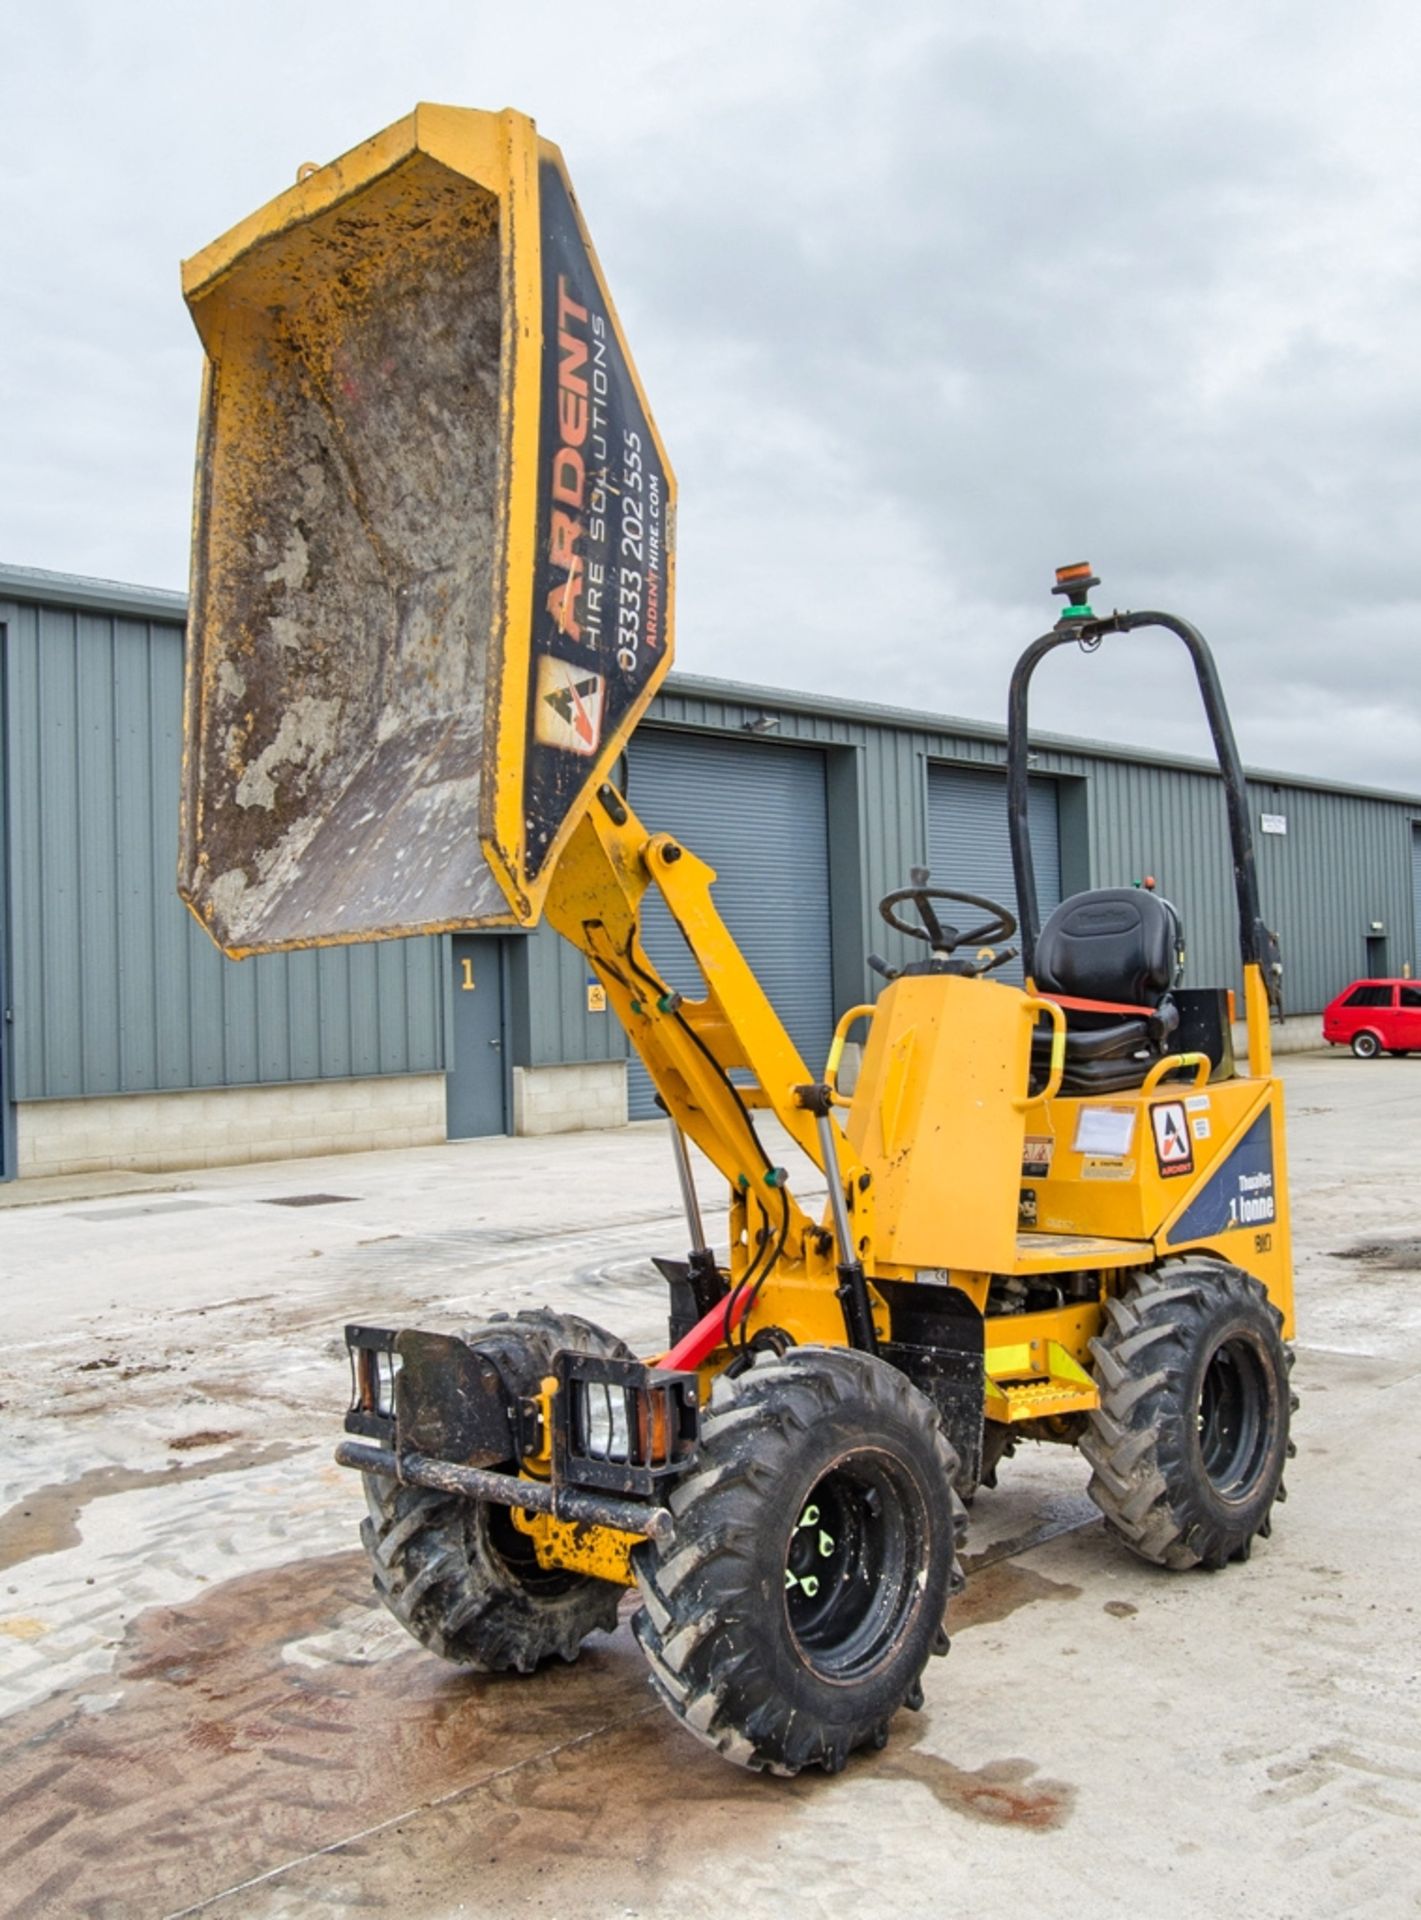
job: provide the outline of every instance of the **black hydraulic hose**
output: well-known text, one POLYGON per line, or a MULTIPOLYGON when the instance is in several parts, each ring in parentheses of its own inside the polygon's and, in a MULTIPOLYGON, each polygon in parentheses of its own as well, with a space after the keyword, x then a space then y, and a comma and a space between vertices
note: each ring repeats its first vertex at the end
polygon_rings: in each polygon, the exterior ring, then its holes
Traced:
POLYGON ((736 1330, 733 1326, 737 1301, 748 1292, 744 1309, 739 1316, 738 1324, 739 1342, 742 1352, 748 1350, 748 1324, 762 1289, 781 1258, 788 1236, 790 1213, 788 1197, 781 1192, 781 1210, 778 1236, 771 1251, 768 1233, 765 1246, 727 1299, 723 1327, 728 1345, 732 1341, 736 1330), (767 1251, 769 1256, 764 1261, 763 1270, 755 1277, 754 1268, 767 1251))
POLYGON ((1032 676, 1041 659, 1056 648, 1076 642, 1090 648, 1108 634, 1158 626, 1176 635, 1190 652, 1224 787, 1239 920, 1239 946, 1243 964, 1261 966, 1272 997, 1277 995, 1281 970, 1277 940, 1261 918, 1255 851, 1244 774, 1213 655, 1198 629, 1178 617, 1156 611, 1115 613, 1105 619, 1066 620, 1031 643, 1022 654, 1012 675, 1008 707, 1008 822, 1025 972, 1033 976, 1040 917, 1029 830, 1028 695, 1032 676))

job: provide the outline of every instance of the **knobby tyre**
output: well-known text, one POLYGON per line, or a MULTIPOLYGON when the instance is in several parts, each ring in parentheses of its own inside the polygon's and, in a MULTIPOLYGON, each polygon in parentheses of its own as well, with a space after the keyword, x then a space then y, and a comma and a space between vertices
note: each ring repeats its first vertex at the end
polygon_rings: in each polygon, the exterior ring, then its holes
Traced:
MULTIPOLYGON (((575 1661, 589 1632, 614 1630, 622 1586, 588 1576, 540 1568, 531 1539, 514 1528, 509 1508, 401 1484, 384 1475, 364 1474, 368 1514, 360 1533, 380 1599, 419 1642, 442 1657, 482 1672, 530 1672, 552 1657, 575 1661)), ((625 1343, 577 1316, 538 1309, 496 1317, 461 1334, 493 1359, 509 1388, 520 1397, 535 1394, 559 1349, 632 1359, 625 1343)))
POLYGON ((698 1462, 668 1497, 676 1528, 670 1542, 637 1547, 632 1558, 643 1604, 632 1625, 650 1666, 653 1687, 670 1712, 706 1744, 737 1765, 789 1775, 814 1765, 835 1773, 858 1747, 885 1744, 889 1722, 900 1706, 922 1706, 921 1674, 930 1654, 947 1652, 944 1617, 950 1595, 963 1584, 957 1554, 966 1514, 952 1487, 958 1463, 933 1407, 900 1372, 875 1358, 848 1350, 804 1347, 760 1355, 748 1371, 717 1379, 704 1418, 698 1462))
POLYGON ((1292 1354, 1281 1339, 1282 1318, 1256 1278, 1219 1262, 1172 1264, 1138 1276, 1119 1297, 1106 1302, 1106 1330, 1091 1343, 1101 1401, 1081 1446, 1093 1470, 1088 1491, 1111 1530, 1138 1556, 1169 1569, 1220 1568, 1233 1560, 1247 1560, 1255 1536, 1269 1537, 1273 1505, 1287 1498, 1282 1474, 1294 1450, 1290 1435, 1292 1354))

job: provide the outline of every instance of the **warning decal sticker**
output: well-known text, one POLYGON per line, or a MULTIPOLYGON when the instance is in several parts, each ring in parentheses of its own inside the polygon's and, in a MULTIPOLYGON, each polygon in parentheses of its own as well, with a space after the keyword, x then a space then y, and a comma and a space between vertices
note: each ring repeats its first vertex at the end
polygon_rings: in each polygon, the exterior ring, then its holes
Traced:
POLYGON ((1185 1107, 1183 1101, 1170 1101, 1153 1105, 1150 1110, 1159 1173, 1163 1177, 1191 1174, 1194 1169, 1193 1147, 1185 1107))
POLYGON ((1022 1172, 1025 1177, 1044 1178, 1049 1176, 1054 1153, 1055 1137, 1048 1135, 1026 1135, 1023 1145, 1022 1172))

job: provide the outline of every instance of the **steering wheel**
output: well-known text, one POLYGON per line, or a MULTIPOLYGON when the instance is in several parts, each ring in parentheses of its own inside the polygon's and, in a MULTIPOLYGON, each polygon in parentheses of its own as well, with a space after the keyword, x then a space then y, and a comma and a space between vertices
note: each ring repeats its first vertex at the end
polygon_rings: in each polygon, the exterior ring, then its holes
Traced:
MULTIPOLYGON (((1000 903, 967 893, 929 885, 929 869, 916 867, 910 871, 911 886, 888 893, 880 902, 880 912, 885 922, 908 937, 928 943, 936 956, 949 957, 960 947, 994 943, 1012 938, 1018 926, 1014 915, 1000 903), (932 903, 946 901, 971 906, 991 916, 979 925, 963 930, 940 921, 932 903), (902 903, 911 903, 917 914, 916 925, 898 916, 894 909, 902 903)), ((985 971, 1013 956, 1005 953, 993 956, 979 971, 985 971)))

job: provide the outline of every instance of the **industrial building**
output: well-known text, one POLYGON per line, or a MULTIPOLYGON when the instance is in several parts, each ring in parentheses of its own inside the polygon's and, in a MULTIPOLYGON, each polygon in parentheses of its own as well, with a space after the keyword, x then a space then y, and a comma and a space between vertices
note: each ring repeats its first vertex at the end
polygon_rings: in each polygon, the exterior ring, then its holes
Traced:
MULTIPOLYGON (((184 596, 18 568, 0 569, 0 1175, 233 1163, 321 1151, 610 1125, 654 1115, 650 1087, 576 953, 548 930, 432 937, 226 961, 182 907, 175 892, 184 596)), ((673 674, 631 744, 627 790, 643 819, 682 838, 720 873, 717 902, 813 1070, 821 1065, 837 1013, 873 994, 868 953, 907 957, 875 913, 877 899, 925 863, 940 882, 1011 903, 1001 727, 673 674)), ((1421 958, 1421 799, 1288 775, 1250 774, 1264 911, 1283 942, 1287 1020, 1282 1046, 1316 1043, 1323 1004, 1356 975, 1413 972, 1421 958)), ((1035 738, 1032 826, 1043 913, 1069 892, 1156 877, 1187 930, 1189 982, 1240 986, 1221 782, 1205 763, 1045 735, 1035 738)), ((648 926, 648 949, 673 985, 697 986, 678 936, 665 915, 648 926)))

